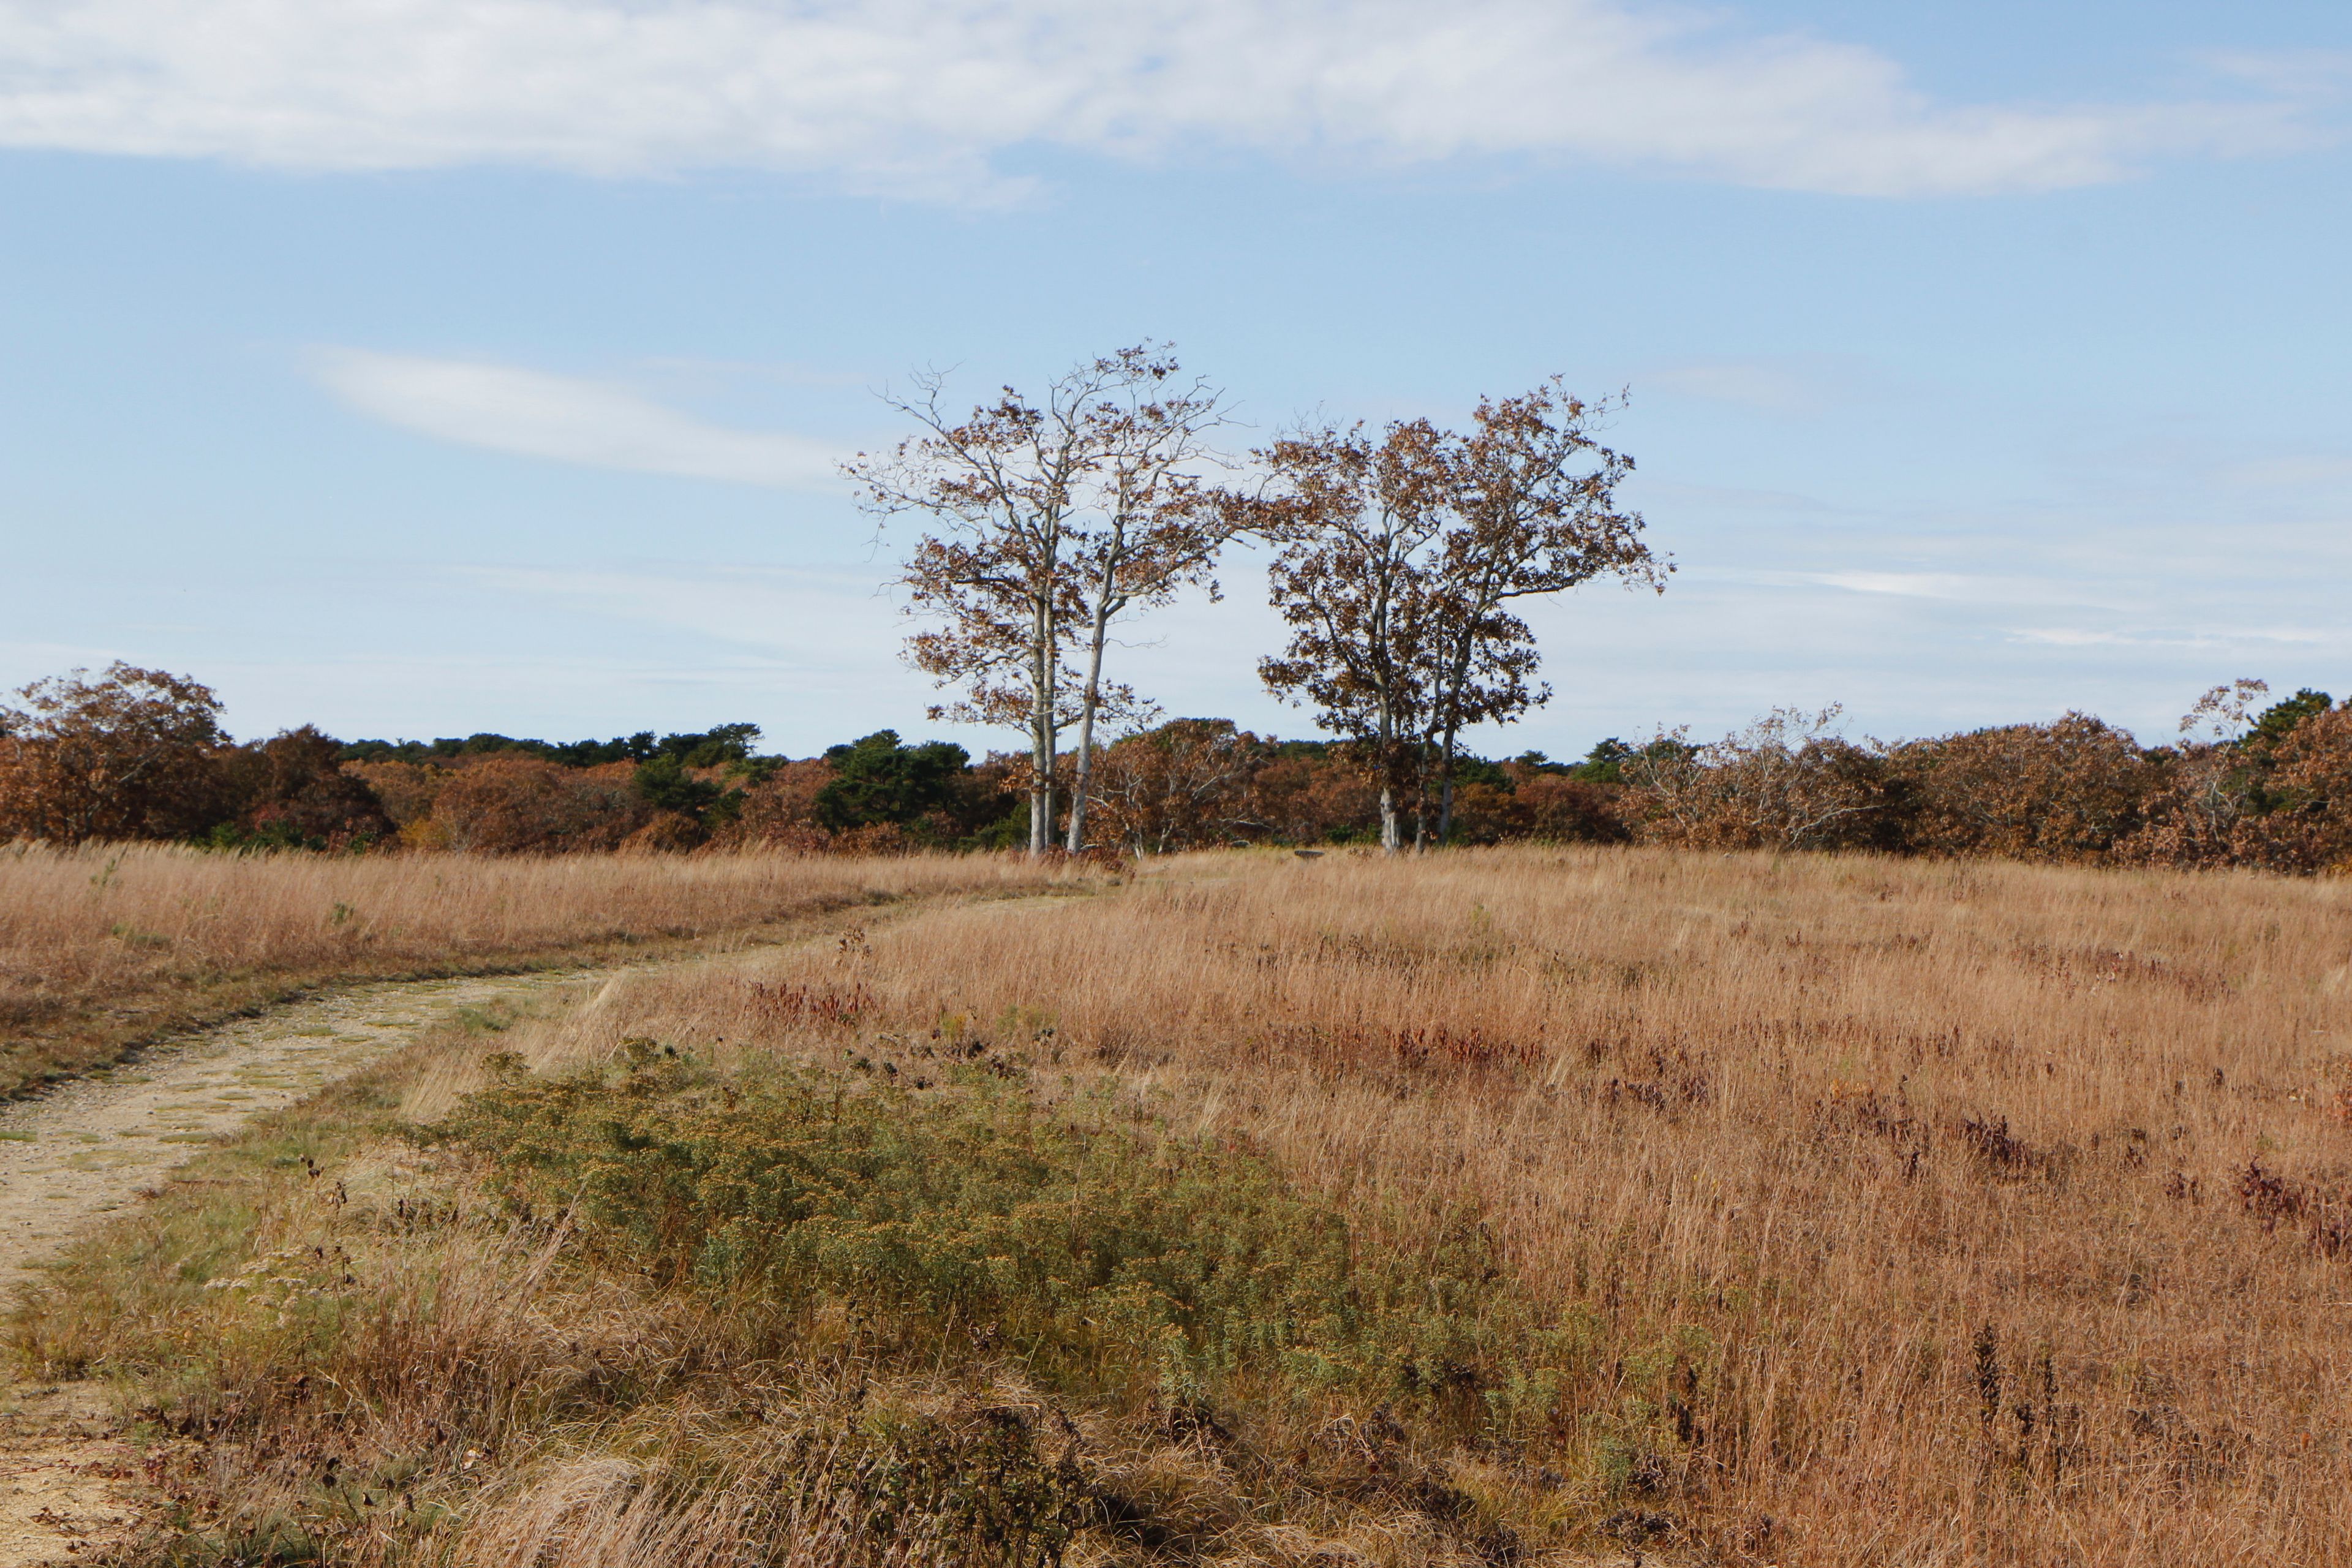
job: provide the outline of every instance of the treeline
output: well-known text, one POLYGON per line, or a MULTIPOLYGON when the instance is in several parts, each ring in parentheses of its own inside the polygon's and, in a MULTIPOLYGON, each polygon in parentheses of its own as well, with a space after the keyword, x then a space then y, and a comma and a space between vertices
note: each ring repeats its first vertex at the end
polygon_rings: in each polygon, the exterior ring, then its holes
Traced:
POLYGON ((1782 711, 1707 746, 1668 736, 1620 761, 1622 816, 1643 841, 1699 847, 1875 850, 1903 854, 2189 868, 2248 867, 2285 873, 2352 873, 2352 706, 2310 688, 2250 714, 2262 683, 2245 680, 2206 695, 2174 743, 2145 748, 2129 733, 2086 714, 1895 743, 1852 740, 1834 731, 1834 715, 1782 711))
POLYGON ((118 663, 95 679, 83 670, 29 684, 0 709, 0 841, 177 840, 223 848, 437 849, 509 854, 639 849, 688 850, 712 844, 781 843, 802 847, 991 847, 1014 829, 997 826, 1016 806, 1001 784, 1005 763, 974 768, 965 749, 944 742, 908 746, 887 731, 803 762, 754 753, 760 726, 735 722, 699 731, 552 743, 489 733, 426 742, 339 741, 309 725, 239 744, 219 727, 220 701, 208 687, 184 676, 118 663))
MULTIPOLYGON (((1699 745, 1675 731, 1633 744, 1607 739, 1572 765, 1530 752, 1505 762, 1462 756, 1399 805, 1416 843, 1616 842, 1717 849, 1864 850, 1903 855, 2190 868, 2248 867, 2289 874, 2352 873, 2352 705, 2309 688, 2252 714, 2246 708, 2265 689, 2250 680, 2207 694, 2174 743, 2151 747, 2088 714, 1897 742, 1851 739, 1838 732, 1835 713, 1778 712, 1721 740, 1699 745), (1446 832, 1437 833, 1446 795, 1454 802, 1446 832)), ((1381 832, 1376 770, 1349 744, 1265 742, 1221 721, 1181 721, 1115 742, 1099 759, 1093 812, 1107 839, 1132 851, 1152 852, 1229 843, 1376 842, 1381 832)))
MULTIPOLYGON (((96 680, 79 673, 28 686, 0 715, 0 839, 175 839, 219 847, 514 854, 763 847, 850 853, 1021 847, 1031 843, 1031 759, 877 732, 802 760, 757 753, 758 725, 557 743, 491 734, 425 742, 337 742, 309 726, 238 745, 219 731, 214 693, 185 678, 118 664, 96 680)), ((1502 761, 1462 753, 1389 807, 1423 847, 1516 842, 1642 843, 1720 849, 1834 850, 2194 868, 2243 866, 2286 873, 2352 872, 2352 707, 2313 689, 2252 711, 2259 682, 2210 692, 2174 743, 2151 747, 2089 715, 1891 743, 1844 737, 1831 713, 1780 712, 1708 744, 1671 731, 1633 744, 1608 739, 1573 763, 1532 752, 1502 761)), ((1188 719, 1153 725, 1098 747, 1086 782, 1089 848, 1143 855, 1226 846, 1380 843, 1382 771, 1359 742, 1263 739, 1223 720, 1188 719)), ((1061 800, 1076 796, 1077 758, 1055 757, 1061 800)))

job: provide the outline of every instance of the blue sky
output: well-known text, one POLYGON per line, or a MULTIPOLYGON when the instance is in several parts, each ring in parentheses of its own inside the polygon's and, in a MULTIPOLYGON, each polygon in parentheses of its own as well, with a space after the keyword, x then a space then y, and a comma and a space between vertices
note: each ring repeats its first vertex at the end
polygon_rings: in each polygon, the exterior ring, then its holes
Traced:
MULTIPOLYGON (((1169 338, 1265 433, 1301 416, 1449 418, 1551 373, 1633 399, 1612 435, 1641 465, 1628 496, 1682 568, 1662 599, 1594 585, 1539 611, 1554 703, 1486 747, 1568 752, 1670 721, 1717 732, 1773 706, 1843 702, 1854 730, 1892 737, 2090 709, 2158 740, 2205 687, 2242 675, 2352 692, 2352 13, 2339 2, 1651 5, 1599 0, 1463 0, 1452 6, 1237 0, 908 0, 867 5, 591 0, 0 1, 0 684, 121 657, 210 680, 243 735, 312 720, 342 735, 603 734, 752 718, 794 754, 880 726, 1008 744, 924 721, 929 685, 899 663, 889 561, 829 463, 897 433, 873 390, 934 363, 972 399, 1124 342, 1169 338)), ((1234 560, 1222 605, 1189 604, 1134 626, 1123 672, 1169 710, 1305 733, 1253 675, 1277 638, 1253 561, 1234 560)))

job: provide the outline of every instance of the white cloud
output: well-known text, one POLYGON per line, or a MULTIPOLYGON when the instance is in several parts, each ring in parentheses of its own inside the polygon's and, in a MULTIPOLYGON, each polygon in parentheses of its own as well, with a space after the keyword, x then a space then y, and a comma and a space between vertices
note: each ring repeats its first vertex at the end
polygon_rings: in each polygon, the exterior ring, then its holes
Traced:
POLYGON ((1857 593, 1955 601, 1972 601, 1996 595, 1988 593, 1986 584, 1956 574, 1853 571, 1806 574, 1819 584, 1857 593))
POLYGON ((1850 569, 1826 572, 1772 570, 1727 574, 1734 581, 1752 581, 1779 586, 1827 587, 1854 594, 1982 605, 2053 603, 2081 605, 2086 601, 2083 584, 2047 576, 2027 578, 1955 574, 1850 569))
POLYGON ((2009 633, 2011 639, 2021 643, 2066 647, 2118 647, 2215 649, 2247 647, 2322 647, 2352 644, 2352 638, 2340 632, 2304 627, 2280 626, 2273 627, 2217 627, 2200 630, 2127 631, 2060 627, 2016 629, 2009 633))
POLYGON ((2352 50, 2310 49, 2284 51, 2212 50, 2206 57, 2207 64, 2217 71, 2274 92, 2305 95, 2325 94, 2352 81, 2352 50))
POLYGON ((2068 647, 2128 645, 2141 643, 2146 639, 2121 633, 2079 628, 2021 629, 2011 634, 2013 639, 2023 643, 2068 647))
POLYGON ((234 160, 330 170, 499 163, 624 174, 722 165, 817 174, 855 186, 962 199, 999 199, 1020 189, 993 162, 1009 150, 1046 146, 1142 157, 1196 143, 1395 163, 1523 154, 1670 170, 1749 184, 1870 195, 2038 190, 2115 180, 2151 156, 2266 151, 2299 142, 2303 79, 2235 71, 2232 99, 2152 105, 2063 108, 1937 104, 1881 53, 1807 36, 1742 33, 1716 13, 1594 0, 0 0, 0 145, 234 160))
POLYGON ((663 406, 621 385, 486 363, 336 349, 321 352, 315 363, 319 378, 347 405, 384 422, 430 437, 493 450, 586 466, 796 489, 824 489, 835 483, 835 451, 819 442, 787 434, 748 431, 713 426, 663 406))

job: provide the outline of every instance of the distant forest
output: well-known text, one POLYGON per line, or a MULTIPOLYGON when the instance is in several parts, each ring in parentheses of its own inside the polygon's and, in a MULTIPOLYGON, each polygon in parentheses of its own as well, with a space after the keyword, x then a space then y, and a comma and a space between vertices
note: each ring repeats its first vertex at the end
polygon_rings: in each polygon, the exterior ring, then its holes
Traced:
MULTIPOLYGON (((757 724, 559 742, 488 733, 429 741, 338 741, 310 726, 237 744, 219 730, 215 694, 192 679, 121 665, 34 683, 0 709, 0 840, 178 840, 225 848, 528 854, 776 848, 834 853, 1007 849, 1032 844, 1030 758, 878 731, 800 760, 759 752, 757 724)), ((1606 739, 1573 763, 1530 752, 1498 760, 1463 752, 1397 803, 1409 844, 1424 848, 1505 842, 1639 843, 1722 849, 1827 850, 2175 867, 2251 867, 2288 873, 2352 873, 2352 705, 2309 688, 2278 702, 2251 680, 2208 693, 2171 743, 2149 746, 2087 714, 1892 743, 1844 736, 1834 714, 1783 710, 1712 742, 1668 730, 1634 742, 1606 739)), ((1138 729, 1101 746, 1089 773, 1087 851, 1139 856, 1227 846, 1337 846, 1381 841, 1380 772, 1360 742, 1271 740, 1217 719, 1182 719, 1138 729)), ((1075 798, 1076 756, 1055 757, 1062 802, 1075 798)))

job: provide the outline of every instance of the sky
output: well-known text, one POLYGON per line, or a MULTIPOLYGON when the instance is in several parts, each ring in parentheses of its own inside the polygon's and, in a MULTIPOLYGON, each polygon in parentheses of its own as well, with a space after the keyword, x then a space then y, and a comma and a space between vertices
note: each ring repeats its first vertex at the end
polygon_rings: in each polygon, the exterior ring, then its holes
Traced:
MULTIPOLYGON (((346 738, 502 733, 567 738, 755 721, 790 755, 886 727, 1008 750, 1018 739, 932 721, 888 580, 913 531, 864 516, 835 463, 905 434, 878 395, 932 367, 970 404, 1123 344, 1164 340, 1236 402, 1241 447, 1306 418, 1464 421, 1474 404, 1559 374, 1588 395, 1628 393, 1606 438, 1639 463, 1622 494, 1678 569, 1663 595, 1594 583, 1535 610, 1553 700, 1477 747, 1567 755, 1669 724, 1717 734, 1773 708, 1841 706, 1850 732, 1892 738, 2092 710, 2157 743, 2207 687, 2245 676, 2352 695, 2352 16, 2341 1, 1734 0, 1684 6, 1621 0, 0 0, 0 687, 119 658, 211 683, 241 736, 310 721, 346 738)), ((1256 559, 1236 552, 1216 604, 1197 597, 1128 626, 1113 668, 1174 715, 1227 715, 1261 732, 1312 732, 1255 674, 1280 640, 1256 559)))

